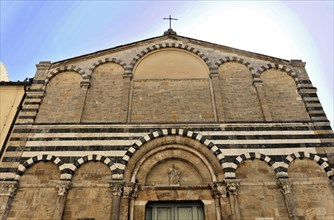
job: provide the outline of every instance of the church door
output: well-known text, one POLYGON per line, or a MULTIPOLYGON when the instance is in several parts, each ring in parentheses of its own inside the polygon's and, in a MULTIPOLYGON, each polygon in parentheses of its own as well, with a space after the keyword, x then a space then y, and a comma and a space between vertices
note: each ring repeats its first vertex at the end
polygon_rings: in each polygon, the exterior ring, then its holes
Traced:
POLYGON ((197 202, 153 202, 148 204, 146 207, 146 216, 145 220, 204 220, 204 215, 203 206, 201 203, 197 202))

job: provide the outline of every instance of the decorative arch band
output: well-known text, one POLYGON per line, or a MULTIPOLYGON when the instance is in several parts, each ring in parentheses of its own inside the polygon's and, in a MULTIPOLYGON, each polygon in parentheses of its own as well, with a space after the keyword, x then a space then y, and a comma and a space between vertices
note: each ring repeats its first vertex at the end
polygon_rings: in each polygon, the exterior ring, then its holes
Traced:
POLYGON ((127 151, 123 157, 120 162, 120 165, 118 171, 119 174, 124 174, 124 171, 128 162, 137 149, 138 149, 144 144, 154 139, 165 136, 174 135, 182 136, 190 138, 195 140, 203 144, 209 148, 217 158, 222 166, 226 161, 225 157, 221 151, 217 146, 207 139, 201 135, 189 130, 185 129, 180 129, 176 128, 176 129, 169 128, 167 129, 160 129, 153 132, 147 135, 142 137, 133 144, 127 151))

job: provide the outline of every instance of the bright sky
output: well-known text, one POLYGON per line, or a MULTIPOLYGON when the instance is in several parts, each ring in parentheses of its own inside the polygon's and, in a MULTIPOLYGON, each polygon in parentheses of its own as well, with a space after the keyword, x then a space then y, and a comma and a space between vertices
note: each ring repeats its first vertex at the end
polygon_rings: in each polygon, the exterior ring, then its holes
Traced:
POLYGON ((206 41, 285 59, 301 59, 307 63, 306 68, 314 86, 318 88, 318 95, 329 119, 333 123, 334 119, 333 88, 334 81, 333 74, 333 30, 334 22, 333 1, 229 1, 60 1, 39 1, 35 0, 15 1, 0 0, 1 11, 0 15, 1 23, 0 60, 6 65, 11 81, 23 80, 27 77, 33 77, 35 73, 35 65, 41 61, 57 61, 128 43, 162 35, 168 27, 168 22, 161 18, 171 15, 179 20, 173 23, 173 29, 180 35, 206 41))

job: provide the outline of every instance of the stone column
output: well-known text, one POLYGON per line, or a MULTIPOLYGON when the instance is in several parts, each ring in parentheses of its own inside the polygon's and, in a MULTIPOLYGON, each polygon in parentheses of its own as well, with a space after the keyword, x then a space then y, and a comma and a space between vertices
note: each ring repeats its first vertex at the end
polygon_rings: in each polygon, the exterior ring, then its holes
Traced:
POLYGON ((292 185, 288 178, 280 178, 277 183, 283 195, 285 203, 288 213, 289 219, 296 220, 298 219, 295 214, 295 210, 292 198, 292 194, 291 193, 292 189, 292 185))
POLYGON ((61 220, 63 215, 66 201, 67 193, 70 188, 71 184, 71 181, 69 180, 61 180, 60 182, 56 184, 56 188, 58 189, 58 193, 57 200, 55 205, 55 209, 53 214, 53 218, 51 219, 57 220, 61 220))
POLYGON ((110 181, 110 185, 112 192, 112 205, 111 216, 111 220, 119 220, 120 208, 120 203, 123 189, 124 183, 124 181, 122 180, 112 180, 110 181))
POLYGON ((223 217, 223 213, 225 214, 227 213, 223 211, 223 204, 224 200, 221 198, 225 198, 227 197, 226 186, 225 182, 214 182, 208 186, 211 188, 212 194, 213 197, 215 201, 216 215, 216 219, 219 220, 226 219, 223 217))
POLYGON ((124 187, 123 196, 126 200, 127 198, 129 202, 129 220, 134 220, 134 204, 136 197, 137 199, 139 188, 139 184, 137 183, 131 183, 129 184, 128 184, 124 187))
POLYGON ((256 88, 257 94, 260 104, 263 114, 265 121, 272 121, 272 116, 268 105, 266 100, 264 92, 263 87, 262 88, 263 82, 261 81, 257 81, 253 83, 254 87, 256 88))
POLYGON ((8 213, 9 215, 10 208, 15 196, 18 189, 19 183, 16 181, 1 181, 0 184, 0 218, 4 220, 7 219, 8 213))
POLYGON ((226 180, 226 188, 229 195, 231 209, 232 215, 232 219, 235 220, 239 220, 241 219, 240 210, 237 197, 237 190, 239 185, 239 181, 237 180, 232 179, 230 180, 226 180))

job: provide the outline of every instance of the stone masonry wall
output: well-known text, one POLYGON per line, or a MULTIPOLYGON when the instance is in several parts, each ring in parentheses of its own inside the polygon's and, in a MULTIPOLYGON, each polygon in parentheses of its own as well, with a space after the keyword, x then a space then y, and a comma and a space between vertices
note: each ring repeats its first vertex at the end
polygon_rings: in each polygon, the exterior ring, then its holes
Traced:
POLYGON ((82 103, 80 103, 81 87, 80 89, 81 76, 74 72, 65 72, 55 75, 48 84, 46 90, 46 94, 41 104, 36 120, 36 122, 79 122, 80 120, 82 109, 82 103))
POLYGON ((73 177, 71 189, 68 192, 66 204, 63 217, 64 220, 76 220, 80 218, 84 219, 93 218, 97 220, 110 219, 111 212, 112 198, 111 190, 109 187, 109 182, 111 179, 111 172, 105 164, 98 162, 88 162, 77 169, 73 177))
POLYGON ((133 86, 132 111, 131 112, 131 122, 196 122, 205 122, 214 121, 213 111, 208 80, 141 80, 139 81, 134 81, 133 86))
POLYGON ((52 219, 53 213, 55 209, 55 205, 57 197, 57 193, 56 186, 55 182, 60 179, 60 174, 57 166, 51 162, 39 162, 31 167, 25 172, 20 181, 20 186, 12 204, 7 220, 16 219, 29 219, 33 220, 42 219, 52 219))
POLYGON ((263 116, 261 110, 260 104, 257 96, 256 91, 252 84, 253 84, 252 76, 250 72, 247 67, 241 64, 234 62, 230 62, 224 64, 220 66, 218 70, 219 74, 219 85, 222 97, 224 116, 219 115, 218 117, 222 118, 226 121, 263 121, 263 116))
POLYGON ((272 168, 268 166, 265 162, 257 160, 246 160, 240 164, 236 171, 237 177, 240 181, 240 185, 238 191, 238 199, 240 206, 241 215, 241 219, 250 219, 274 217, 274 219, 288 219, 288 215, 285 204, 283 196, 279 188, 276 184, 277 179, 275 173, 272 168))
POLYGON ((124 70, 120 65, 112 63, 106 63, 108 64, 103 64, 95 68, 91 77, 91 85, 88 91, 83 113, 82 122, 120 122, 123 117, 122 117, 125 113, 121 111, 121 102, 123 82, 123 78, 122 78, 124 70))
POLYGON ((263 87, 268 104, 272 115, 273 121, 283 121, 292 120, 296 121, 301 120, 309 120, 309 117, 302 99, 297 90, 296 85, 292 77, 283 72, 276 70, 267 70, 260 76, 263 81, 263 87))

